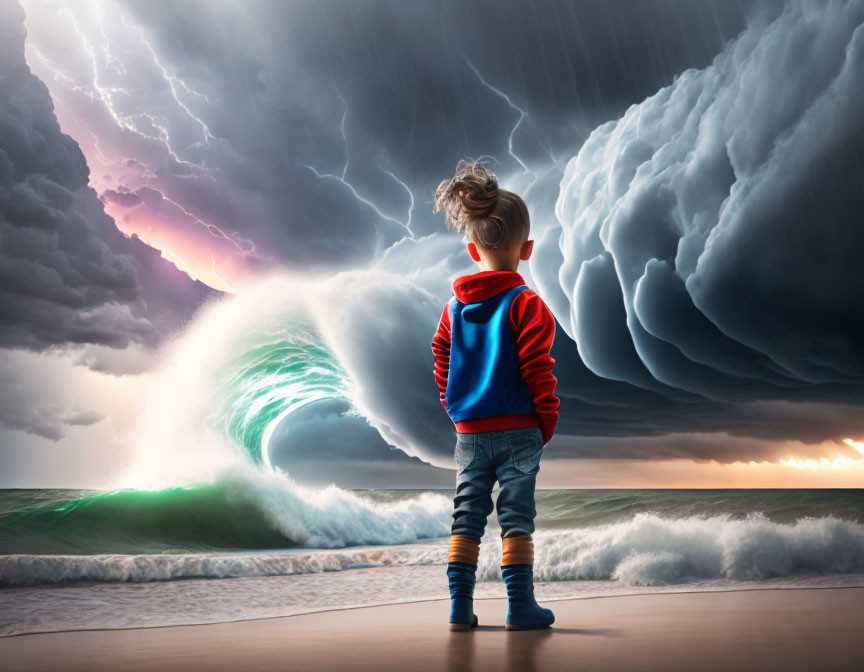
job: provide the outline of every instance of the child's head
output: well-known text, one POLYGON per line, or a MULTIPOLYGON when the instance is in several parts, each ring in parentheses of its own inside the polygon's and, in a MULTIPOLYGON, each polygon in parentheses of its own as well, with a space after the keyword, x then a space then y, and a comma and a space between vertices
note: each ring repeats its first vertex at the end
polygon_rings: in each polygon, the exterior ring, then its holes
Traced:
POLYGON ((459 160, 454 177, 441 183, 434 194, 435 212, 444 211, 449 225, 459 232, 465 232, 469 241, 467 245, 470 256, 486 270, 516 270, 520 259, 527 260, 533 248, 533 240, 528 240, 530 229, 530 218, 525 202, 517 193, 498 187, 497 177, 481 163, 459 160))

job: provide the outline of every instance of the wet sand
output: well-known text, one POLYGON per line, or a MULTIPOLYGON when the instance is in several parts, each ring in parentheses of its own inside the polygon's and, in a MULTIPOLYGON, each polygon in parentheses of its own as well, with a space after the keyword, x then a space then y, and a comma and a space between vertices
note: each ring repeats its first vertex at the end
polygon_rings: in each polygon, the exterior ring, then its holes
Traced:
POLYGON ((476 600, 475 607, 481 626, 471 633, 450 633, 446 624, 449 602, 437 601, 332 611, 296 616, 218 624, 118 630, 96 630, 14 636, 0 639, 0 668, 11 671, 46 670, 66 671, 181 670, 304 670, 400 671, 459 670, 530 672, 534 670, 661 670, 665 671, 742 670, 864 670, 864 588, 777 590, 642 595, 545 602, 556 614, 556 623, 549 631, 505 632, 506 600, 476 600))

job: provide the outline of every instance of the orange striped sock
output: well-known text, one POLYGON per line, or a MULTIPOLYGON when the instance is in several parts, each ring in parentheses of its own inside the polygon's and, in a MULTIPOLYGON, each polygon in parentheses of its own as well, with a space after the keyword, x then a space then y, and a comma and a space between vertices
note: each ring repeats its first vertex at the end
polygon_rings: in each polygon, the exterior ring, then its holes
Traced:
POLYGON ((477 565, 479 554, 479 543, 473 539, 463 535, 453 534, 450 540, 448 562, 462 562, 477 565))
POLYGON ((533 564, 534 560, 534 549, 533 540, 531 535, 521 535, 523 536, 507 537, 502 539, 502 565, 523 564, 533 564))

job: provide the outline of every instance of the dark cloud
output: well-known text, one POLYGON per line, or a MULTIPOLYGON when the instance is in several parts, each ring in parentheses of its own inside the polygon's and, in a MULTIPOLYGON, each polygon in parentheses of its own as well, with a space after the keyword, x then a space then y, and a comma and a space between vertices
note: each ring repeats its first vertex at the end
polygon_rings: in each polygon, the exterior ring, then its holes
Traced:
POLYGON ((126 189, 118 191, 107 189, 100 196, 101 199, 106 202, 112 202, 127 208, 133 207, 142 203, 142 199, 138 194, 126 189))
MULTIPOLYGON (((781 440, 814 445, 864 434, 860 408, 864 395, 864 331, 857 304, 864 293, 864 274, 855 255, 864 247, 859 220, 862 211, 861 168, 854 163, 864 147, 861 76, 864 53, 861 43, 864 4, 836 2, 825 11, 792 3, 780 14, 763 10, 753 16, 752 25, 704 70, 690 70, 615 121, 599 126, 568 165, 556 200, 556 221, 539 231, 530 273, 560 321, 553 353, 562 403, 556 454, 592 457, 694 457, 700 459, 776 459, 781 440), (684 440, 664 442, 659 436, 715 433, 715 441, 684 440), (795 56, 813 41, 821 47, 803 69, 795 56), (634 445, 598 437, 647 437, 634 445), (755 440, 729 441, 730 436, 755 440)), ((409 269, 407 251, 422 259, 421 244, 403 242, 388 253, 391 269, 409 269)), ((433 275, 414 269, 412 279, 440 292, 433 275)), ((453 279, 447 255, 434 269, 453 279)))
MULTIPOLYGON (((100 146, 133 170, 106 198, 140 197, 142 207, 171 220, 182 209, 194 214, 186 224, 215 226, 237 243, 238 257, 297 269, 372 266, 403 278, 346 277, 324 320, 341 360, 357 382, 372 424, 388 442, 442 465, 452 454, 452 429, 438 404, 428 345, 453 277, 476 269, 431 206, 431 193, 462 156, 487 156, 504 183, 526 195, 537 245, 523 274, 548 302, 560 323, 553 353, 562 403, 556 456, 739 458, 748 452, 775 459, 771 441, 792 439, 812 444, 861 432, 864 325, 858 305, 864 284, 858 255, 862 241, 862 3, 834 1, 818 5, 774 2, 536 3, 267 2, 218 4, 106 3, 100 26, 89 12, 76 11, 78 33, 38 31, 41 19, 34 7, 34 46, 47 61, 46 73, 69 62, 52 88, 98 137, 100 146), (107 46, 93 49, 99 81, 125 88, 128 107, 104 105, 86 51, 104 39, 107 46), (720 435, 700 443, 687 433, 720 435)), ((133 312, 137 295, 132 275, 129 257, 113 263, 109 255, 93 308, 69 312, 104 325, 110 318, 116 343, 147 341, 154 317, 133 312)), ((370 456, 335 428, 346 445, 325 441, 324 453, 370 456)), ((32 317, 17 338, 50 341, 32 317)), ((62 150, 38 152, 56 170, 70 168, 62 150)), ((67 280, 40 280, 65 298, 67 280)), ((176 305, 195 301, 189 284, 176 305)), ((21 250, 34 245, 26 233, 16 242, 21 250)))
POLYGON ((0 327, 0 347, 38 350, 68 344, 100 344, 119 349, 135 343, 151 347, 190 317, 191 311, 213 292, 201 284, 192 281, 136 237, 128 238, 119 231, 88 184, 89 168, 76 142, 60 130, 47 87, 29 71, 24 59, 24 13, 16 2, 3 2, 0 6, 0 78, 4 82, 0 99, 0 327))
POLYGON ((535 254, 536 278, 568 337, 559 340, 565 433, 652 433, 704 429, 753 436, 817 441, 862 432, 858 408, 864 398, 864 323, 858 306, 864 291, 864 273, 857 255, 864 245, 860 220, 864 207, 860 158, 864 144, 864 79, 864 3, 832 2, 825 7, 791 2, 781 15, 755 13, 751 26, 704 70, 690 70, 618 119, 598 127, 567 166, 556 207, 559 220, 543 233, 535 254), (806 65, 797 55, 809 49, 806 65), (770 400, 796 403, 769 405, 770 400))
POLYGON ((34 59, 52 75, 54 91, 99 140, 100 151, 128 157, 126 165, 144 169, 146 184, 166 194, 203 221, 238 238, 244 263, 340 269, 365 265, 397 241, 442 230, 442 221, 428 206, 434 188, 462 155, 492 155, 503 175, 518 174, 524 186, 553 167, 552 184, 560 178, 561 164, 598 123, 613 118, 689 67, 704 67, 746 23, 738 3, 673 1, 629 8, 604 2, 535 4, 499 1, 415 3, 409 8, 395 0, 366 2, 268 1, 234 4, 194 1, 171 5, 131 2, 104 3, 98 15, 69 4, 77 30, 59 35, 48 16, 64 26, 68 18, 30 4, 34 59), (122 102, 102 93, 111 84, 126 92, 122 102), (510 132, 518 125, 510 152, 510 132))

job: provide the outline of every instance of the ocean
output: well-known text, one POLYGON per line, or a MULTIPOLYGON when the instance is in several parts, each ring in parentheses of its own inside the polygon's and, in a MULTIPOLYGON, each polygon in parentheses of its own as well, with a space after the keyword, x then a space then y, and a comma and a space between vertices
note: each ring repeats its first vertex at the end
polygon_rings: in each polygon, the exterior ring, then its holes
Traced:
MULTIPOLYGON (((151 490, 0 490, 0 635, 75 629, 159 626, 290 615, 330 609, 448 597, 445 572, 452 491, 306 489, 277 472, 243 470, 211 483, 151 490)), ((548 600, 650 592, 844 586, 864 586, 864 489, 790 490, 538 490, 535 570, 538 600, 548 600)), ((476 598, 505 596, 499 575, 500 531, 492 514, 481 548, 476 598)))

